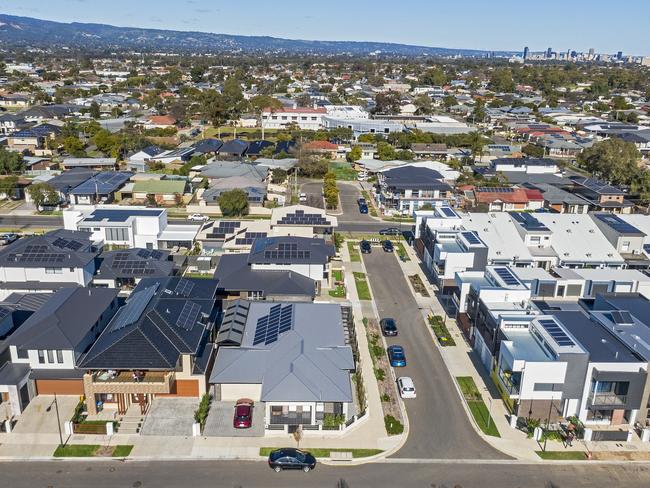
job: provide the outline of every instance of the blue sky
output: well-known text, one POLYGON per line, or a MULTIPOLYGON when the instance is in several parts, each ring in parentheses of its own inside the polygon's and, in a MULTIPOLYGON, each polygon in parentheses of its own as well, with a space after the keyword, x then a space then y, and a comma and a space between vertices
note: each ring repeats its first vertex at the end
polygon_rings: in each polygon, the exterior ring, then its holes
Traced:
POLYGON ((276 1, 260 0, 39 0, 0 0, 0 12, 66 22, 72 21, 105 23, 113 25, 254 35, 266 35, 289 38, 332 40, 373 40, 443 47, 494 50, 520 50, 526 45, 533 51, 541 51, 550 46, 557 51, 575 50, 584 52, 593 47, 598 52, 614 53, 620 49, 627 54, 650 55, 650 30, 647 23, 650 18, 650 0, 628 0, 616 2, 597 0, 548 0, 531 2, 518 0, 322 0, 318 2, 287 0, 276 1))

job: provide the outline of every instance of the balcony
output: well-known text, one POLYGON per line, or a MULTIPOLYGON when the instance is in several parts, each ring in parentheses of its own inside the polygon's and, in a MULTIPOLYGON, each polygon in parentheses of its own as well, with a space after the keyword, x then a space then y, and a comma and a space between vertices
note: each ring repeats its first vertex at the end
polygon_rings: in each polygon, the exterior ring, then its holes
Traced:
POLYGON ((507 393, 511 396, 518 396, 520 392, 521 372, 514 372, 503 370, 500 367, 498 370, 498 377, 502 386, 507 393))
POLYGON ((87 394, 98 393, 115 393, 166 394, 171 393, 175 380, 175 376, 174 372, 140 372, 136 375, 131 371, 110 372, 106 371, 97 371, 99 372, 88 373, 84 375, 84 387, 87 394))
POLYGON ((107 371, 97 372, 93 374, 93 381, 96 382, 119 383, 164 383, 169 373, 161 372, 143 372, 142 374, 136 375, 130 371, 123 371, 113 374, 112 374, 107 371))
POLYGON ((627 401, 627 395, 618 395, 614 393, 594 393, 592 392, 590 396, 590 401, 591 405, 596 406, 622 406, 626 405, 627 401))

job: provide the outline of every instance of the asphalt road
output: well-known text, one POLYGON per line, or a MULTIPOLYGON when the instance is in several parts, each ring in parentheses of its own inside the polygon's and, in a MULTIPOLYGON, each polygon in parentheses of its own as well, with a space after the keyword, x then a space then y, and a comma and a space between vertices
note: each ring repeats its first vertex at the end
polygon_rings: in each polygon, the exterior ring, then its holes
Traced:
POLYGON ((502 459, 507 457, 493 448, 477 435, 467 416, 455 387, 439 352, 434 344, 395 255, 391 253, 385 253, 380 247, 374 247, 372 253, 363 255, 373 295, 381 318, 392 317, 397 321, 398 337, 386 338, 388 344, 401 344, 405 349, 408 366, 395 369, 396 376, 410 376, 415 383, 417 399, 405 399, 410 425, 410 431, 406 444, 394 455, 399 458, 470 459, 502 459))
POLYGON ((305 193, 307 198, 306 202, 301 202, 301 204, 319 208, 323 208, 324 206, 323 198, 322 194, 323 190, 323 185, 322 181, 310 181, 301 184, 300 189, 300 193, 305 193))
POLYGON ((648 488, 650 478, 648 465, 598 465, 590 463, 568 465, 476 464, 370 464, 354 467, 336 467, 320 465, 308 474, 298 471, 275 473, 263 462, 191 461, 121 462, 50 461, 46 462, 9 462, 1 465, 2 475, 0 485, 13 488, 146 488, 185 487, 200 488, 228 487, 247 488, 251 487, 378 488, 384 487, 461 488, 577 488, 583 486, 597 488, 648 488))
POLYGON ((358 200, 361 196, 360 190, 356 184, 339 182, 338 184, 339 194, 343 214, 338 216, 339 223, 345 222, 366 223, 377 223, 377 221, 368 214, 361 214, 359 211, 358 200))

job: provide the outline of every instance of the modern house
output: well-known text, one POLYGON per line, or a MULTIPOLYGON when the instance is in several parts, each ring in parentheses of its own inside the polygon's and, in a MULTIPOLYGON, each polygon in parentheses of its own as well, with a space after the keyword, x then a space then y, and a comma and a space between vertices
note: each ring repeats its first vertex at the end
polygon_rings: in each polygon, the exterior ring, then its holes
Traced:
POLYGON ((141 248, 130 248, 122 250, 105 252, 98 259, 98 268, 92 284, 96 287, 121 288, 133 288, 144 278, 160 278, 174 275, 174 263, 170 259, 168 251, 152 250, 141 248))
POLYGON ((538 210, 544 207, 544 198, 540 190, 534 189, 507 187, 476 187, 474 190, 475 200, 477 205, 485 205, 490 212, 509 211, 531 211, 538 210))
POLYGON ((284 302, 276 303, 236 300, 227 307, 216 340, 218 349, 210 380, 217 398, 224 402, 246 397, 255 401, 260 415, 264 415, 264 423, 267 430, 286 430, 291 426, 319 426, 328 415, 342 415, 346 421, 356 414, 353 397, 351 375, 356 369, 352 349, 349 345, 343 325, 341 305, 335 304, 321 304, 284 302))
POLYGON ((153 157, 163 152, 164 151, 157 146, 152 145, 144 148, 132 154, 128 157, 127 166, 127 170, 132 171, 138 172, 142 172, 146 171, 147 167, 147 163, 152 160, 153 157))
POLYGON ((89 233, 60 229, 45 234, 22 238, 4 247, 0 252, 0 282, 4 283, 7 288, 17 284, 21 289, 28 288, 30 283, 35 284, 32 288, 37 289, 41 283, 74 283, 80 286, 88 286, 95 272, 95 259, 98 253, 97 249, 102 247, 103 242, 92 243, 89 233))
POLYGON ((83 379, 84 394, 89 415, 95 415, 99 409, 113 409, 123 415, 132 404, 138 405, 141 413, 146 413, 154 397, 158 395, 198 398, 207 391, 207 375, 213 354, 212 334, 219 310, 215 301, 217 284, 215 280, 168 277, 142 279, 127 301, 119 310, 94 344, 81 360, 80 368, 84 370, 83 379))
POLYGON ((261 115, 262 121, 262 126, 266 129, 284 129, 288 126, 295 125, 304 130, 317 130, 323 128, 323 117, 328 113, 325 108, 284 108, 277 109, 269 108, 263 110, 261 115))
POLYGON ((384 213, 402 213, 411 214, 425 205, 435 206, 440 205, 447 201, 451 194, 452 189, 450 185, 443 181, 443 177, 439 172, 424 167, 406 166, 382 171, 377 173, 378 178, 376 194, 379 205, 384 213))
POLYGON ((115 198, 115 193, 119 191, 129 180, 134 174, 130 172, 112 171, 105 171, 97 173, 70 191, 71 203, 78 205, 86 204, 111 203, 115 198))
POLYGON ((207 205, 217 205, 221 194, 225 192, 237 189, 243 190, 247 195, 249 206, 262 206, 266 197, 267 189, 266 184, 255 179, 242 176, 233 176, 228 178, 218 179, 215 181, 205 190, 201 196, 201 200, 207 205))
POLYGON ((627 214, 631 213, 634 206, 632 202, 625 198, 626 194, 621 189, 598 180, 581 176, 571 176, 573 187, 572 191, 589 202, 591 210, 598 211, 605 211, 620 214, 627 214))
POLYGON ((271 217, 271 228, 275 235, 297 236, 310 237, 314 235, 332 234, 333 231, 338 225, 337 217, 328 215, 324 209, 302 205, 293 205, 284 207, 277 207, 272 210, 271 217))

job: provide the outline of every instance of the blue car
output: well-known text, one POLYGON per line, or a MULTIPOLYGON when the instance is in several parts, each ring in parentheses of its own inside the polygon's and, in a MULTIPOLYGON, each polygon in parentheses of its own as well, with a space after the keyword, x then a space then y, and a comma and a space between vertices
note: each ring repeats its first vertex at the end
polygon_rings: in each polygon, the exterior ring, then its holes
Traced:
POLYGON ((406 359, 403 347, 398 345, 392 345, 387 348, 389 360, 392 367, 406 367, 406 359))

